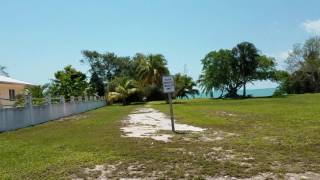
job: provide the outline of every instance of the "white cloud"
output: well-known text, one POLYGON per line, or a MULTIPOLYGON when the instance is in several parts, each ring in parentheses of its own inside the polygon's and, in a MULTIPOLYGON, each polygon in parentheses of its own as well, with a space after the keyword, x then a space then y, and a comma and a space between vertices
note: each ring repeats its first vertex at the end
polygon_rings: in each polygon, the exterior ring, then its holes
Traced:
POLYGON ((316 20, 308 20, 302 23, 302 26, 306 32, 319 35, 320 33, 320 19, 316 20))
POLYGON ((280 53, 279 54, 276 58, 278 58, 280 60, 285 60, 289 57, 289 53, 291 53, 291 50, 287 50, 289 51, 284 51, 280 53))

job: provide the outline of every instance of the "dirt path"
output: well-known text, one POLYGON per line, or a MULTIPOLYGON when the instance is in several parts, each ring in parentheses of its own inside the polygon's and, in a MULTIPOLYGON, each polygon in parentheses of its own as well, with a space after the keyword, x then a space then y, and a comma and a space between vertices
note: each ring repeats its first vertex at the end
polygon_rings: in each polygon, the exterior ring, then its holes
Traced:
MULTIPOLYGON (((152 108, 139 108, 134 112, 129 115, 127 119, 123 121, 124 125, 121 129, 125 137, 151 138, 158 141, 169 142, 173 135, 170 131, 171 131, 171 120, 163 113, 156 110, 152 108)), ((197 127, 179 123, 175 123, 175 127, 177 131, 200 132, 206 131, 205 129, 197 127)))

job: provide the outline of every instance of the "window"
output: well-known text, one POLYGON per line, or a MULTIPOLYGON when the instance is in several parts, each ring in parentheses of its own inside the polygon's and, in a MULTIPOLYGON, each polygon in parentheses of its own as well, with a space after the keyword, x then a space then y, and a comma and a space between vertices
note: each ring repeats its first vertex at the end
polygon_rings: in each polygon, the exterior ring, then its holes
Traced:
POLYGON ((16 100, 15 94, 15 90, 14 89, 10 89, 9 92, 9 97, 10 101, 12 101, 16 100))

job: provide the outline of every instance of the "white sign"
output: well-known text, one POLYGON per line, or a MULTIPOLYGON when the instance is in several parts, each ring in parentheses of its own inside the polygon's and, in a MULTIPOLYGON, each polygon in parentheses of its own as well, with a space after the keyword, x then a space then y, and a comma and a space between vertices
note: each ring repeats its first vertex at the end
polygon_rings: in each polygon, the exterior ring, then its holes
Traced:
POLYGON ((163 85, 163 89, 164 93, 171 93, 175 92, 174 81, 174 80, 173 76, 163 76, 162 81, 163 85))
POLYGON ((174 122, 173 109, 171 93, 175 92, 174 79, 174 77, 172 76, 164 76, 162 77, 163 89, 164 93, 167 93, 169 102, 170 109, 170 113, 172 129, 173 132, 177 132, 175 130, 174 122))

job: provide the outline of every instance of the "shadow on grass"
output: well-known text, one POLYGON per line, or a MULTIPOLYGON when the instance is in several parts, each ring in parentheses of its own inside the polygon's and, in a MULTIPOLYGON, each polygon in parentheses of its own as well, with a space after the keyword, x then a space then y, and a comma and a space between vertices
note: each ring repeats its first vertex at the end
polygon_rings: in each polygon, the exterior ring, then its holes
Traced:
POLYGON ((147 103, 145 102, 135 102, 128 104, 124 105, 121 103, 117 103, 109 104, 106 106, 135 106, 144 105, 147 103))
MULTIPOLYGON (((188 101, 184 101, 174 100, 172 104, 188 104, 189 102, 188 101)), ((158 100, 157 105, 169 105, 169 103, 164 101, 163 102, 159 102, 158 100)))
POLYGON ((188 134, 190 132, 186 131, 174 131, 175 134, 188 134))
POLYGON ((136 105, 145 105, 147 103, 145 102, 134 102, 129 105, 131 105, 135 106, 136 105))
POLYGON ((225 98, 209 98, 207 99, 214 100, 221 100, 219 99, 224 100, 241 100, 256 99, 273 99, 282 98, 286 98, 289 96, 285 95, 281 95, 283 96, 270 96, 254 97, 249 96, 245 97, 239 96, 240 97, 229 98, 231 97, 225 98))

